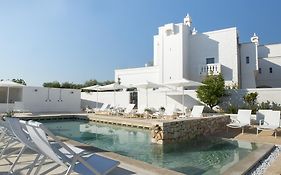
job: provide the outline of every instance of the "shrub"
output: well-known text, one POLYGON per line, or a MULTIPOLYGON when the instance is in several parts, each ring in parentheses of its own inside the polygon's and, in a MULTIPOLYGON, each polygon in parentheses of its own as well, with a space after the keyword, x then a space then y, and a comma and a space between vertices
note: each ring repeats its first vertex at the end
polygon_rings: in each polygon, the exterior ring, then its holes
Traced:
POLYGON ((271 109, 271 105, 270 101, 266 101, 268 102, 263 102, 258 105, 258 109, 271 109))
POLYGON ((221 73, 218 75, 209 75, 201 82, 205 85, 200 86, 196 92, 199 99, 206 104, 212 109, 212 108, 220 103, 223 96, 225 96, 225 86, 224 79, 221 73))
POLYGON ((258 93, 256 92, 252 93, 248 93, 243 97, 246 104, 250 106, 254 106, 256 104, 258 93))
POLYGON ((238 106, 236 105, 230 104, 227 108, 226 112, 230 114, 237 114, 238 112, 238 106))

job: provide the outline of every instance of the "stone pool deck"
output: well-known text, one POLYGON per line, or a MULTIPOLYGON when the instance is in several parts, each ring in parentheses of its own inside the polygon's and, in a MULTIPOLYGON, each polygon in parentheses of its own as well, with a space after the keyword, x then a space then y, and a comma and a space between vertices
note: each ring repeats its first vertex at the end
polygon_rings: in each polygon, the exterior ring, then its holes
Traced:
MULTIPOLYGON (((277 138, 274 137, 274 133, 271 131, 264 131, 260 132, 258 136, 256 134, 256 128, 254 127, 250 127, 246 129, 244 134, 241 134, 241 130, 239 129, 233 129, 229 130, 229 133, 224 132, 220 133, 217 133, 216 136, 217 136, 230 139, 242 140, 259 143, 275 145, 281 145, 281 129, 279 128, 277 136, 277 138)), ((264 174, 267 175, 281 175, 281 153, 268 169, 267 168, 264 174)))

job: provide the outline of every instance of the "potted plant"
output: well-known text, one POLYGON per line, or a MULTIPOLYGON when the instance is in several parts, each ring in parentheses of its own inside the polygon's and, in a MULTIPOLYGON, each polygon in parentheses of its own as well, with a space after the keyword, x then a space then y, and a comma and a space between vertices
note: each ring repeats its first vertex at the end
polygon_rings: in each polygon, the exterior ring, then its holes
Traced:
POLYGON ((159 112, 162 116, 165 112, 165 107, 161 106, 159 109, 159 112))
POLYGON ((4 116, 7 117, 11 117, 15 114, 14 113, 13 111, 8 111, 10 112, 6 112, 4 116))

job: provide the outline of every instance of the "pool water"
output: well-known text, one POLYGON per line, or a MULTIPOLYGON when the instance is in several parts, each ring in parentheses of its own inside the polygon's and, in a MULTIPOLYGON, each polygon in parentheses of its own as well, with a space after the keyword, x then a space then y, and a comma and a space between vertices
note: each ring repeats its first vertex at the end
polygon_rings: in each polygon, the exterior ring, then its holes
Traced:
POLYGON ((197 175, 202 174, 206 175, 221 174, 227 170, 230 167, 246 156, 259 146, 253 143, 229 140, 218 138, 200 138, 192 141, 170 144, 160 145, 154 144, 150 142, 150 132, 147 130, 112 125, 108 125, 90 122, 78 121, 46 121, 45 124, 52 132, 58 135, 70 138, 74 140, 106 150, 149 163, 156 166, 165 168, 191 175, 197 175))

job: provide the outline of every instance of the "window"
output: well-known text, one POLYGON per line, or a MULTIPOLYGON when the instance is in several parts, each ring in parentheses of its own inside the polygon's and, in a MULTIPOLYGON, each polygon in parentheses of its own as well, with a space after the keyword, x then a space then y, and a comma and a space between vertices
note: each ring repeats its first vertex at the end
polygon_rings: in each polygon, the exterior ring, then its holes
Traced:
POLYGON ((215 61, 214 58, 206 58, 206 64, 214 64, 215 61))
POLYGON ((269 68, 269 73, 272 73, 273 71, 272 67, 269 68))
POLYGON ((249 64, 250 61, 248 55, 246 58, 246 64, 249 64))
POLYGON ((258 70, 259 74, 263 73, 262 72, 262 69, 260 67, 258 70))

